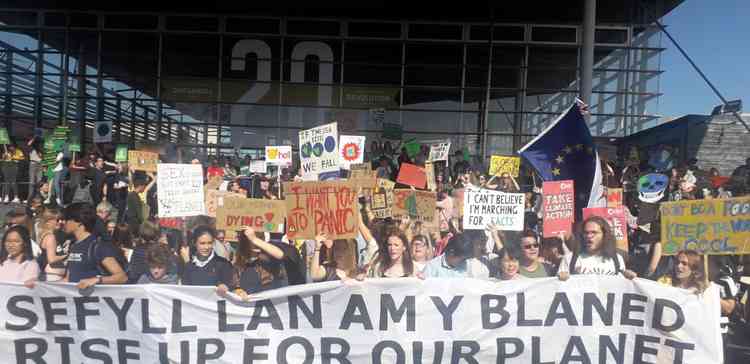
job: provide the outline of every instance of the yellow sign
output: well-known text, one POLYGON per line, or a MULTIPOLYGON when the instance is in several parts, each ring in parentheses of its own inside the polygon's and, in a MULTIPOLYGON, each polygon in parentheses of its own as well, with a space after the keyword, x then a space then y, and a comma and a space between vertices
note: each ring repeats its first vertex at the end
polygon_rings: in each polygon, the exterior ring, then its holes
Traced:
POLYGON ((519 173, 520 165, 520 157, 502 156, 492 156, 491 158, 489 172, 490 175, 501 176, 505 173, 509 173, 512 177, 518 177, 519 173))
POLYGON ((744 254, 750 253, 750 196, 741 198, 681 201, 664 203, 660 204, 661 218, 661 239, 664 255, 673 255, 682 250, 694 250, 707 255, 721 255, 744 254))

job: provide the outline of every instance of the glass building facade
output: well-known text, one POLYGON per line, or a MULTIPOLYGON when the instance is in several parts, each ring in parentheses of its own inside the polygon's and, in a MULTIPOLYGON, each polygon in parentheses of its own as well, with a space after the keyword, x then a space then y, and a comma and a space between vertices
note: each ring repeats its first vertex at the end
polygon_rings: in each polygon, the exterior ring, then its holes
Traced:
MULTIPOLYGON (((52 128, 64 119, 89 142, 95 121, 113 120, 115 142, 130 143, 137 140, 170 141, 199 153, 224 154, 242 153, 261 157, 265 145, 296 145, 298 131, 337 120, 340 134, 367 135, 368 141, 380 140, 385 123, 401 125, 404 140, 413 137, 423 141, 450 139, 456 147, 467 148, 472 155, 487 158, 494 154, 511 154, 543 129, 559 112, 569 106, 579 93, 582 35, 581 25, 549 22, 499 22, 380 20, 312 17, 177 14, 7 9, 0 13, 0 117, 15 135, 29 135, 35 127, 52 128)), ((658 123, 660 55, 663 50, 661 35, 655 27, 628 22, 600 24, 596 27, 590 125, 594 136, 624 137, 658 123)))

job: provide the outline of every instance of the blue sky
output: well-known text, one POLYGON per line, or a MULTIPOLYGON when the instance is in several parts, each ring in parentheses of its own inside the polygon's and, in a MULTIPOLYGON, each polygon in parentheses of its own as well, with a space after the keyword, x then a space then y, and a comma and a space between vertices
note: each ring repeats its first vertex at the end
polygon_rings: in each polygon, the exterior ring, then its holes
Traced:
MULTIPOLYGON (((750 0, 686 0, 661 20, 670 33, 725 97, 729 100, 742 98, 744 112, 750 112, 750 0)), ((662 69, 666 71, 662 74, 660 88, 663 95, 660 101, 659 114, 666 116, 679 116, 692 113, 709 114, 713 107, 721 103, 720 99, 716 96, 679 52, 665 35, 661 45, 667 49, 662 55, 662 69)))

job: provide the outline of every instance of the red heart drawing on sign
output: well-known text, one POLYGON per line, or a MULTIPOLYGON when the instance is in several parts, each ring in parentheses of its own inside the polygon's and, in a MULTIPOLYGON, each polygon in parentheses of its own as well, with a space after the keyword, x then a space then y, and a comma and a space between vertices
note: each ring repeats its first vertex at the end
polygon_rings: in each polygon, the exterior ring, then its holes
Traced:
POLYGON ((274 214, 275 213, 270 212, 268 213, 266 213, 265 216, 267 222, 271 222, 272 218, 273 220, 274 214))

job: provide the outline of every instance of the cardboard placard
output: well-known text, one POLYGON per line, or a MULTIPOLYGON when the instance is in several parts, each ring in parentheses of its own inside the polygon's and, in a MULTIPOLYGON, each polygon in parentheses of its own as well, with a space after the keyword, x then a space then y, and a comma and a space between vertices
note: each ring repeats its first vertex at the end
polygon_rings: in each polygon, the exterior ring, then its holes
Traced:
POLYGON ((427 189, 434 192, 437 189, 436 182, 434 164, 431 162, 426 162, 424 167, 426 178, 427 189))
POLYGON ((338 133, 337 124, 336 122, 305 130, 299 132, 300 160, 301 168, 303 177, 307 180, 316 180, 320 174, 328 172, 338 172, 340 168, 339 163, 338 133))
POLYGON ((740 197, 738 198, 668 202, 660 204, 661 218, 661 239, 664 255, 673 255, 682 250, 695 250, 703 254, 709 255, 750 254, 750 197, 740 197))
POLYGON ((364 178, 375 177, 375 174, 371 167, 371 163, 361 163, 357 164, 350 164, 350 178, 354 179, 355 178, 364 178))
POLYGON ((357 136, 341 135, 339 138, 340 153, 339 160, 343 169, 350 169, 350 164, 361 164, 363 161, 366 136, 357 136))
POLYGON ((159 217, 184 217, 201 215, 205 214, 205 208, 203 178, 203 170, 201 165, 191 164, 181 164, 161 163, 157 165, 158 211, 159 217))
POLYGON ((451 143, 447 142, 445 143, 438 143, 430 145, 430 152, 429 156, 428 161, 447 161, 448 159, 451 143))
POLYGON ((157 167, 159 159, 158 153, 135 150, 128 150, 128 165, 138 171, 157 172, 157 167))
POLYGON ((403 184, 411 186, 418 188, 425 188, 426 182, 426 175, 425 170, 421 167, 412 164, 406 163, 402 163, 398 175, 397 182, 403 184))
POLYGON ((387 179, 378 178, 376 181, 378 189, 379 188, 384 188, 393 190, 395 187, 395 182, 392 181, 387 179))
POLYGON ((205 195, 206 215, 212 217, 217 217, 216 213, 224 198, 230 197, 233 198, 244 198, 244 196, 232 192, 224 191, 220 191, 213 189, 207 190, 205 195))
POLYGON ((284 218, 286 215, 286 208, 284 200, 250 199, 242 197, 225 196, 217 200, 216 221, 216 229, 225 231, 225 239, 232 241, 237 241, 236 232, 246 226, 254 228, 256 231, 275 232, 282 233, 284 230, 284 218))
POLYGON ((205 187, 206 190, 216 190, 219 188, 223 181, 223 177, 219 176, 213 176, 209 178, 205 187))
POLYGON ((622 206, 623 202, 623 188, 607 188, 607 207, 614 208, 622 206))
POLYGON ((566 180, 562 181, 551 181, 543 183, 542 193, 543 228, 543 237, 559 237, 561 232, 566 236, 570 235, 572 231, 572 226, 574 219, 575 203, 574 184, 574 180, 566 180))
POLYGON ((283 185, 286 196, 287 225, 288 224, 287 234, 290 239, 314 239, 317 234, 326 233, 329 239, 347 239, 356 237, 358 230, 359 208, 357 201, 357 186, 351 181, 327 181, 325 182, 288 182, 283 185))
POLYGON ((268 165, 288 166, 292 164, 292 146, 265 146, 265 160, 268 165))
POLYGON ((382 219, 392 217, 393 213, 392 211, 392 207, 394 203, 394 198, 393 189, 383 188, 379 188, 372 192, 370 203, 370 208, 375 218, 382 219))
POLYGON ((489 175, 492 175, 500 177, 502 174, 507 173, 516 178, 519 176, 520 162, 520 157, 504 156, 499 156, 493 155, 490 162, 489 175))
POLYGON ((433 226, 437 223, 435 222, 436 200, 436 193, 428 191, 420 191, 408 189, 395 189, 393 192, 393 201, 392 214, 394 219, 400 219, 405 216, 409 216, 412 221, 417 221, 421 222, 425 225, 433 226))
POLYGON ((466 230, 473 229, 486 229, 489 224, 495 224, 500 230, 509 231, 521 231, 524 229, 525 201, 525 196, 521 193, 505 193, 486 189, 466 188, 464 191, 465 195, 464 200, 463 228, 466 230))
POLYGON ((584 220, 591 216, 598 216, 603 218, 608 221, 616 240, 617 249, 628 253, 627 217, 622 206, 615 208, 602 207, 596 208, 584 208, 582 216, 584 220))

